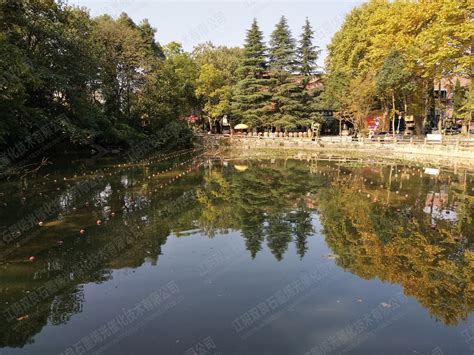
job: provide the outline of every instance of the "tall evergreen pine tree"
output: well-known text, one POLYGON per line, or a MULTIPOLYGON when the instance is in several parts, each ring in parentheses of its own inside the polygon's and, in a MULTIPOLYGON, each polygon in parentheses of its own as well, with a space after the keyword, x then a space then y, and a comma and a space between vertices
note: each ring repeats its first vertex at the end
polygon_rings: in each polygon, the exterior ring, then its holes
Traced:
POLYGON ((319 51, 316 46, 313 45, 313 37, 314 33, 307 17, 303 27, 297 51, 298 61, 298 72, 301 76, 301 81, 300 81, 302 92, 301 101, 303 106, 305 119, 311 121, 321 121, 321 115, 315 110, 318 105, 317 100, 317 92, 310 93, 308 86, 313 78, 317 68, 316 62, 319 55, 319 51))
POLYGON ((303 119, 302 91, 299 82, 295 79, 294 75, 297 63, 295 49, 295 41, 292 37, 286 18, 283 15, 271 35, 269 55, 269 67, 271 79, 270 91, 272 95, 272 107, 269 124, 279 129, 284 129, 293 128, 299 125, 304 124, 303 119))
POLYGON ((318 58, 319 51, 316 46, 314 46, 312 42, 314 33, 307 17, 305 23, 302 29, 303 31, 301 35, 297 52, 298 55, 299 73, 305 77, 308 78, 314 75, 317 67, 316 62, 318 58))
POLYGON ((270 96, 267 89, 268 81, 264 76, 267 68, 266 57, 266 49, 263 40, 263 35, 259 28, 255 18, 250 28, 247 32, 242 63, 237 72, 239 79, 234 89, 232 108, 234 119, 237 119, 247 124, 251 127, 257 127, 262 125, 267 111, 268 100, 270 96))
POLYGON ((283 15, 275 27, 275 29, 272 33, 270 38, 269 61, 270 70, 275 71, 279 71, 294 72, 296 62, 295 47, 295 41, 291 34, 286 18, 283 15))

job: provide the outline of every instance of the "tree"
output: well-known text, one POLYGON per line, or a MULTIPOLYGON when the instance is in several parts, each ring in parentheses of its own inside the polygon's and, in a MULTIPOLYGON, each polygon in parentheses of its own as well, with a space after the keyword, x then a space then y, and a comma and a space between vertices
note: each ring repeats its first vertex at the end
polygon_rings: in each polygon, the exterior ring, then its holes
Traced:
POLYGON ((369 74, 364 77, 357 77, 350 80, 349 87, 351 94, 344 98, 345 101, 350 113, 346 118, 353 123, 356 132, 360 132, 366 130, 366 118, 374 106, 374 102, 375 90, 373 77, 369 74))
MULTIPOLYGON (((399 51, 404 60, 406 72, 410 73, 410 90, 406 90, 405 95, 397 95, 395 104, 414 115, 417 128, 423 120, 427 126, 433 123, 434 117, 433 83, 445 77, 456 75, 472 75, 472 38, 473 24, 471 19, 472 5, 468 0, 426 1, 400 1, 373 0, 353 9, 344 22, 340 30, 334 35, 328 48, 329 52, 326 61, 326 70, 329 77, 345 71, 350 77, 362 78, 380 71, 386 60, 393 51, 399 51)), ((393 111, 393 101, 391 95, 380 95, 380 91, 375 93, 383 111, 393 111)))
POLYGON ((227 94, 229 91, 230 87, 226 85, 222 73, 211 64, 205 64, 201 67, 199 76, 196 83, 196 94, 198 98, 202 98, 205 102, 204 109, 208 117, 211 128, 213 124, 213 120, 229 110, 229 99, 227 94), (226 89, 222 88, 226 87, 226 89))
POLYGON ((312 77, 315 73, 317 68, 317 64, 316 63, 319 56, 319 51, 316 46, 313 45, 313 38, 314 32, 307 17, 305 22, 299 43, 297 51, 298 57, 298 70, 300 74, 304 76, 305 79, 312 77))
POLYGON ((167 57, 164 61, 156 57, 149 71, 144 78, 143 87, 137 93, 137 101, 135 107, 135 115, 142 122, 141 126, 149 126, 154 131, 160 130, 171 121, 177 120, 194 112, 199 107, 199 101, 196 95, 196 83, 199 73, 197 65, 191 58, 189 54, 183 51, 180 44, 174 42, 167 45, 163 48, 167 57))
POLYGON ((463 87, 462 87, 459 79, 456 79, 455 88, 454 87, 453 98, 453 115, 456 117, 461 115, 462 109, 464 104, 465 96, 465 91, 463 87))
POLYGON ((25 107, 26 95, 26 86, 31 84, 34 79, 34 74, 28 65, 25 53, 19 48, 9 43, 3 32, 0 36, 0 109, 2 113, 2 118, 0 121, 0 145, 5 145, 12 141, 23 134, 23 130, 18 123, 18 119, 22 117, 26 113, 27 107, 25 107))
POLYGON ((304 116, 313 122, 317 122, 322 123, 322 119, 320 113, 316 110, 319 108, 318 95, 320 93, 315 91, 311 92, 308 86, 313 79, 316 72, 317 67, 316 63, 320 52, 313 44, 313 37, 314 33, 307 17, 305 22, 297 50, 297 55, 298 71, 301 76, 300 83, 302 90, 301 100, 304 112, 304 116))
POLYGON ((61 133, 75 144, 82 145, 96 142, 106 144, 127 144, 134 140, 144 138, 150 122, 155 126, 161 125, 163 119, 178 120, 180 116, 172 116, 171 112, 182 112, 190 106, 193 98, 196 102, 192 80, 196 78, 197 69, 193 73, 191 60, 173 58, 164 66, 164 56, 160 45, 155 40, 155 31, 146 19, 138 25, 126 14, 122 14, 115 20, 108 16, 91 18, 86 10, 67 5, 63 2, 31 0, 32 1, 0 1, 0 46, 1 50, 0 105, 3 115, 0 124, 0 145, 5 146, 29 138, 44 125, 61 117, 61 133), (163 97, 163 101, 154 102, 164 92, 151 90, 159 80, 162 87, 167 87, 166 80, 174 80, 175 84, 170 90, 183 95, 175 97, 181 109, 175 107, 176 103, 163 97), (164 73, 167 77, 156 78, 164 73), (154 117, 146 116, 153 113, 154 117))
POLYGON ((131 112, 132 98, 133 94, 138 88, 144 77, 144 69, 147 70, 147 65, 149 57, 146 45, 141 33, 136 27, 132 20, 126 15, 122 14, 117 20, 113 20, 110 16, 102 16, 97 19, 94 34, 95 43, 98 47, 99 59, 99 71, 100 85, 99 94, 104 102, 104 109, 105 113, 113 123, 130 122, 131 118, 131 112))
POLYGON ((473 120, 474 104, 474 85, 471 81, 470 89, 466 91, 465 96, 463 103, 463 105, 460 110, 462 119, 463 119, 463 128, 464 132, 466 132, 470 133, 470 125, 473 120))
POLYGON ((235 74, 239 66, 242 56, 242 50, 239 48, 230 48, 223 46, 216 47, 211 42, 196 46, 191 55, 199 67, 199 77, 196 84, 196 96, 203 101, 203 110, 209 120, 210 125, 213 126, 213 121, 225 115, 229 116, 231 113, 231 103, 232 91, 237 81, 237 77, 235 74))
POLYGON ((83 10, 50 1, 38 1, 18 2, 0 1, 1 32, 2 51, 4 63, 8 65, 2 72, 9 84, 2 86, 10 94, 2 96, 0 106, 5 107, 5 118, 8 122, 8 131, 0 138, 6 145, 16 142, 45 124, 65 114, 71 125, 79 130, 96 125, 101 118, 99 111, 90 98, 91 89, 96 79, 97 65, 90 36, 92 29, 92 23, 87 13, 83 10))
POLYGON ((160 59, 165 59, 165 55, 161 46, 155 39, 156 30, 149 23, 148 19, 144 19, 140 24, 138 28, 145 43, 147 48, 151 51, 152 55, 160 59))
POLYGON ((319 109, 330 109, 336 112, 335 118, 339 121, 339 135, 342 131, 342 121, 348 117, 350 117, 351 111, 348 99, 350 96, 350 89, 348 83, 350 77, 348 73, 341 71, 336 71, 325 77, 324 84, 324 89, 320 96, 316 99, 315 106, 319 109))
POLYGON ((165 46, 165 54, 167 58, 166 64, 176 75, 176 82, 175 84, 178 89, 179 96, 179 100, 181 107, 181 111, 183 115, 188 115, 199 110, 200 103, 196 95, 196 82, 199 75, 199 68, 198 66, 189 53, 183 51, 180 43, 173 42, 165 46))
POLYGON ((134 108, 134 115, 138 117, 143 127, 150 127, 153 131, 157 131, 163 128, 172 119, 178 117, 182 114, 182 88, 178 85, 179 79, 177 74, 172 66, 169 62, 162 62, 156 61, 152 66, 152 70, 144 77, 144 84, 141 90, 137 93, 134 108))
POLYGON ((396 132, 395 121, 396 116, 399 111, 396 106, 396 102, 397 96, 404 97, 407 92, 413 90, 413 86, 411 84, 411 74, 407 69, 404 59, 399 51, 393 51, 388 55, 383 64, 376 77, 376 89, 380 96, 388 97, 391 99, 392 109, 391 107, 392 127, 394 136, 396 132))
POLYGON ((182 44, 174 41, 167 43, 163 48, 163 51, 166 58, 171 58, 180 55, 184 54, 184 50, 183 49, 182 44))
POLYGON ((220 71, 226 84, 233 86, 237 82, 239 78, 236 74, 243 57, 243 49, 236 47, 216 46, 209 42, 197 45, 194 49, 191 55, 199 67, 201 67, 206 64, 210 64, 220 71))
POLYGON ((233 92, 232 111, 234 116, 233 121, 239 120, 247 124, 251 127, 259 127, 264 121, 264 117, 268 110, 267 103, 270 96, 267 89, 268 81, 264 76, 267 68, 266 57, 266 49, 263 40, 263 35, 259 28, 255 18, 250 29, 247 31, 242 62, 237 71, 239 80, 235 86, 233 92))
POLYGON ((272 105, 269 125, 275 126, 279 129, 295 128, 299 125, 305 125, 309 122, 304 119, 304 111, 302 103, 303 99, 303 92, 302 83, 293 75, 297 69, 297 63, 295 47, 295 41, 292 36, 286 19, 283 15, 271 35, 270 39, 269 60, 269 68, 271 79, 270 91, 272 95, 271 102, 272 105))
POLYGON ((269 67, 271 71, 278 71, 292 73, 296 70, 296 64, 295 41, 291 34, 286 18, 282 16, 276 26, 270 37, 269 58, 269 67))

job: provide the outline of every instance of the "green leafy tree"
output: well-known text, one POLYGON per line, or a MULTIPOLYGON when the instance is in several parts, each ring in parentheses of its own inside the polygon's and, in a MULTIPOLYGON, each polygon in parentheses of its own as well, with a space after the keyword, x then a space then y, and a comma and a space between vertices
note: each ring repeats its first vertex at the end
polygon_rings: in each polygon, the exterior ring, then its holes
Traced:
POLYGON ((97 63, 90 36, 92 29, 92 23, 87 12, 77 8, 66 6, 63 2, 36 1, 20 2, 1 1, 0 8, 2 43, 2 54, 5 65, 13 60, 2 72, 2 76, 8 80, 8 84, 1 89, 8 91, 9 95, 2 95, 0 106, 5 107, 5 117, 8 122, 7 130, 1 140, 8 145, 18 141, 48 122, 66 114, 72 126, 80 130, 97 126, 97 122, 101 119, 99 109, 91 100, 91 90, 97 77, 97 63))
POLYGON ((25 107, 26 93, 26 86, 34 80, 34 74, 28 65, 25 53, 19 48, 9 43, 3 32, 0 36, 0 109, 2 113, 2 118, 0 121, 0 145, 7 144, 17 137, 21 136, 22 134, 26 133, 26 127, 22 128, 18 123, 19 117, 22 121, 28 107, 25 107))
POLYGON ((179 103, 180 101, 182 115, 188 115, 198 110, 200 103, 196 96, 196 82, 199 75, 199 68, 195 61, 191 57, 190 53, 184 52, 180 44, 173 42, 167 45, 165 52, 167 58, 166 62, 166 66, 169 66, 173 70, 176 75, 177 81, 175 85, 179 88, 178 92, 180 97, 179 103))
POLYGON ((0 48, 1 83, 0 106, 3 114, 0 126, 0 145, 7 146, 26 138, 45 124, 62 116, 63 133, 75 144, 82 145, 97 142, 107 144, 126 144, 133 140, 145 138, 144 126, 153 121, 155 126, 163 120, 178 120, 179 116, 170 114, 177 112, 181 113, 189 107, 194 96, 194 88, 186 77, 196 76, 197 70, 191 60, 171 58, 167 64, 170 68, 158 63, 164 61, 163 49, 155 39, 155 31, 146 19, 138 25, 126 14, 122 14, 116 19, 106 16, 91 18, 86 10, 67 5, 63 2, 33 0, 16 2, 0 1, 0 48), (174 101, 159 98, 151 89, 154 85, 154 78, 162 73, 169 76, 160 78, 162 84, 174 79, 175 85, 171 90, 183 95, 176 98, 183 109, 177 110, 174 101), (145 116, 146 111, 154 116, 145 116), (160 110, 154 109, 161 104, 160 110))
POLYGON ((396 116, 399 111, 396 104, 397 100, 397 96, 404 98, 406 93, 414 89, 411 83, 411 78, 412 74, 407 70, 407 66, 403 57, 399 51, 393 51, 388 55, 376 76, 376 89, 380 96, 390 97, 391 103, 391 114, 393 135, 396 131, 395 122, 396 116))
POLYGON ((96 24, 94 34, 94 38, 98 48, 100 67, 99 75, 100 81, 99 94, 104 103, 104 111, 108 118, 114 123, 130 122, 131 118, 131 109, 133 94, 139 87, 144 77, 144 69, 148 71, 147 64, 149 58, 147 48, 141 33, 136 27, 132 20, 126 15, 122 14, 116 21, 108 16, 103 16, 96 19, 96 24))
POLYGON ((172 121, 177 120, 194 112, 200 104, 195 94, 196 88, 196 83, 199 72, 197 65, 191 58, 189 54, 182 51, 181 46, 177 43, 172 43, 163 47, 167 57, 164 61, 158 58, 153 61, 150 69, 144 78, 143 86, 136 94, 135 116, 140 120, 142 126, 149 126, 153 132, 163 129, 163 127, 172 121))
POLYGON ((204 111, 208 117, 210 126, 212 126, 213 120, 225 114, 229 113, 230 109, 230 86, 226 85, 222 72, 211 64, 205 64, 201 67, 199 76, 196 85, 196 95, 200 98, 204 99, 205 103, 204 107, 204 111))
POLYGON ((474 104, 474 85, 472 82, 469 89, 469 90, 466 91, 465 97, 460 112, 461 112, 461 116, 463 119, 463 127, 464 132, 466 132, 470 133, 469 129, 471 124, 473 120, 474 104))
POLYGON ((464 103, 465 97, 465 91, 463 87, 462 87, 459 79, 456 80, 454 91, 453 94, 453 106, 454 116, 460 116, 461 114, 464 103))
POLYGON ((239 78, 236 73, 241 63, 243 56, 243 52, 242 48, 236 47, 216 46, 209 42, 197 45, 194 49, 191 55, 199 67, 201 67, 206 64, 210 64, 220 71, 226 85, 235 85, 239 78))
POLYGON ((231 116, 231 105, 232 91, 238 79, 236 72, 239 67, 242 57, 242 50, 239 48, 230 48, 223 46, 216 47, 211 42, 198 45, 192 52, 192 57, 200 68, 199 76, 196 87, 196 94, 198 98, 202 100, 203 107, 203 111, 209 120, 209 124, 212 126, 215 119, 219 119, 226 115, 231 116))
POLYGON ((148 19, 144 19, 137 28, 141 31, 141 35, 147 47, 151 52, 154 56, 160 59, 165 59, 165 55, 161 46, 155 39, 156 30, 149 23, 148 19))
MULTIPOLYGON (((473 9, 472 3, 466 0, 426 1, 403 1, 371 0, 353 9, 346 18, 341 28, 333 37, 328 47, 329 51, 326 61, 326 70, 329 77, 342 72, 347 73, 351 78, 358 77, 359 81, 369 77, 373 73, 378 73, 391 53, 395 51, 400 52, 405 61, 405 70, 411 73, 410 85, 413 87, 404 95, 399 92, 396 98, 396 106, 415 116, 415 123, 420 133, 422 126, 433 125, 435 104, 433 97, 433 83, 445 77, 456 75, 472 76, 472 41, 473 25, 471 17, 473 9)), ((378 99, 379 107, 387 113, 391 110, 393 118, 393 102, 391 94, 376 92, 374 96, 378 99)), ((350 96, 354 91, 348 90, 350 96)), ((348 80, 347 87, 352 83, 348 80)))

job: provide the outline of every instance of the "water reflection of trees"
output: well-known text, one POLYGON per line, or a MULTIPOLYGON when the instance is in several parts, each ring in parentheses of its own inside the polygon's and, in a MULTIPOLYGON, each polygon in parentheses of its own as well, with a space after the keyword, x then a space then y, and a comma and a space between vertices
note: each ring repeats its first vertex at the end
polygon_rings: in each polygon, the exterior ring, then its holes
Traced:
MULTIPOLYGON (((0 271, 1 280, 9 287, 0 290, 0 300, 1 304, 13 305, 17 302, 21 302, 31 293, 41 290, 51 290, 50 294, 45 297, 39 297, 37 302, 31 303, 26 312, 17 313, 16 316, 29 318, 22 320, 7 320, 5 314, 1 313, 0 330, 0 346, 22 347, 26 344, 33 342, 33 336, 49 323, 53 325, 63 324, 69 321, 71 316, 82 311, 84 300, 83 289, 82 285, 90 282, 101 283, 110 280, 113 276, 113 270, 125 268, 134 268, 143 264, 145 260, 149 260, 156 264, 158 258, 161 253, 161 247, 169 233, 169 229, 156 227, 149 231, 141 222, 141 238, 131 239, 121 221, 117 223, 110 223, 100 235, 90 235, 87 241, 79 242, 74 245, 74 250, 58 248, 48 250, 48 254, 41 262, 29 263, 17 262, 0 271), (123 246, 114 253, 101 256, 109 243, 123 243, 123 246), (63 277, 67 276, 67 281, 60 286, 52 286, 63 277), (82 262, 91 256, 94 263, 86 266, 82 262), (56 264, 60 266, 51 270, 46 270, 50 264, 56 264)), ((128 220, 136 225, 140 225, 139 220, 128 220)))
POLYGON ((293 161, 287 163, 273 164, 269 162, 261 162, 256 166, 241 172, 236 172, 231 166, 225 167, 219 165, 210 169, 206 174, 203 186, 197 193, 199 203, 202 205, 202 213, 199 219, 199 226, 211 236, 217 230, 235 229, 240 231, 252 256, 256 256, 265 241, 268 247, 278 261, 282 259, 290 243, 294 241, 299 255, 303 257, 307 249, 307 239, 313 232, 311 220, 311 208, 308 207, 305 199, 327 183, 327 179, 320 176, 312 176, 306 167, 293 161))
POLYGON ((379 278, 384 281, 400 284, 408 295, 414 296, 433 316, 447 324, 456 324, 467 317, 473 309, 474 254, 472 250, 474 239, 474 197, 470 194, 466 176, 450 174, 436 177, 426 176, 414 168, 392 166, 367 168, 329 164, 309 169, 306 163, 262 162, 255 167, 251 166, 243 172, 234 172, 231 167, 217 167, 207 173, 204 185, 197 196, 204 209, 198 223, 210 234, 217 226, 220 231, 227 228, 240 230, 249 251, 254 258, 265 242, 277 260, 281 260, 290 243, 295 242, 298 254, 303 257, 307 249, 307 239, 313 232, 311 214, 315 209, 319 213, 326 241, 336 255, 338 265, 365 279, 379 278), (428 196, 443 196, 433 201, 439 213, 427 213, 426 202, 428 196))
POLYGON ((48 242, 34 241, 31 249, 41 262, 30 263, 20 262, 13 255, 12 262, 0 270, 0 278, 5 286, 0 288, 0 304, 11 304, 25 296, 29 291, 45 285, 63 272, 71 276, 68 284, 34 306, 27 321, 9 322, 0 318, 0 346, 20 347, 33 341, 33 337, 48 323, 60 324, 68 321, 73 314, 81 311, 84 297, 81 284, 110 280, 115 269, 140 267, 146 260, 156 264, 167 237, 170 233, 199 228, 210 237, 233 230, 240 231, 250 255, 255 258, 266 245, 277 260, 283 259, 289 246, 294 243, 297 254, 303 259, 308 249, 308 238, 314 233, 313 220, 315 213, 319 216, 327 243, 336 255, 338 265, 365 279, 379 278, 384 281, 400 284, 408 295, 414 296, 433 316, 447 324, 456 324, 473 310, 473 269, 474 257, 472 249, 474 234, 474 199, 465 175, 447 174, 433 178, 406 167, 366 167, 308 162, 278 161, 246 162, 247 168, 239 171, 232 165, 214 164, 200 174, 189 175, 186 180, 163 189, 158 198, 149 195, 161 183, 152 181, 145 184, 123 184, 123 176, 112 179, 89 195, 89 201, 101 197, 95 212, 97 218, 109 219, 106 229, 98 229, 95 236, 91 229, 89 238, 80 238, 76 233, 84 221, 74 215, 68 216, 68 227, 56 232, 66 235, 73 233, 71 248, 52 247, 48 242), (141 226, 141 237, 127 244, 123 252, 98 261, 94 268, 80 275, 74 267, 92 253, 102 250, 108 242, 116 242, 127 226, 141 226), (114 218, 110 218, 109 210, 122 211, 114 218))
MULTIPOLYGON (((95 201, 105 186, 108 196, 88 214, 71 215, 58 224, 52 233, 65 239, 65 248, 47 242, 50 236, 42 235, 12 254, 0 270, 0 279, 2 283, 0 290, 0 304, 5 305, 0 314, 0 347, 22 347, 34 341, 34 337, 48 323, 56 325, 68 322, 72 315, 81 312, 84 299, 82 285, 90 282, 99 283, 109 281, 113 276, 113 270, 139 267, 146 261, 156 264, 161 253, 161 248, 175 224, 169 221, 178 221, 183 213, 178 202, 184 191, 180 188, 171 188, 167 190, 166 195, 152 201, 141 185, 120 193, 111 193, 120 190, 119 182, 112 179, 106 185, 98 187, 97 191, 91 191, 88 197, 89 201, 95 201), (16 315, 24 320, 9 320, 3 311, 19 302, 33 292, 48 289, 50 294, 40 298, 16 315), (90 228, 91 218, 95 222, 94 216, 107 220, 101 228, 90 228), (103 209, 119 211, 128 206, 125 212, 113 218, 103 209), (24 253, 33 253, 37 260, 33 263, 24 262, 24 253), (54 287, 54 282, 64 277, 68 280, 60 287, 54 287), (88 224, 86 236, 79 236, 78 230, 88 224), (106 253, 110 244, 118 245, 114 253, 106 253), (138 237, 133 238, 132 228, 139 228, 138 237), (83 262, 89 259, 93 261, 85 266, 83 262)), ((192 210, 195 205, 192 192, 186 199, 186 210, 192 210)))
POLYGON ((433 186, 423 184, 419 179, 415 189, 410 190, 413 195, 405 202, 395 200, 390 203, 373 203, 373 196, 377 196, 377 191, 371 191, 370 198, 360 193, 356 182, 353 178, 333 181, 333 188, 321 191, 319 208, 326 241, 336 255, 338 265, 365 279, 379 278, 383 281, 400 284, 407 295, 414 296, 433 316, 447 324, 456 324, 461 320, 465 320, 474 307, 472 283, 474 275, 473 268, 474 254, 471 249, 474 235, 472 219, 474 215, 474 197, 466 195, 466 190, 457 193, 455 185, 450 191, 459 215, 456 222, 439 219, 434 225, 431 221, 431 216, 426 214, 423 203, 426 194, 433 186))

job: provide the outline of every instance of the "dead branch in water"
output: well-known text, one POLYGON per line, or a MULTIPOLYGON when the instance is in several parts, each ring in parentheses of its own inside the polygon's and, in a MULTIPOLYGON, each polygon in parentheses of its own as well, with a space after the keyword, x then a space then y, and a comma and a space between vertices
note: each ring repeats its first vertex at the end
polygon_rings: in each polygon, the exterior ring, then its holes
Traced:
POLYGON ((14 176, 17 176, 21 178, 19 179, 23 179, 29 175, 33 175, 37 174, 42 167, 48 165, 53 164, 45 157, 43 157, 40 163, 33 163, 22 166, 10 168, 4 175, 6 175, 8 179, 14 176))

